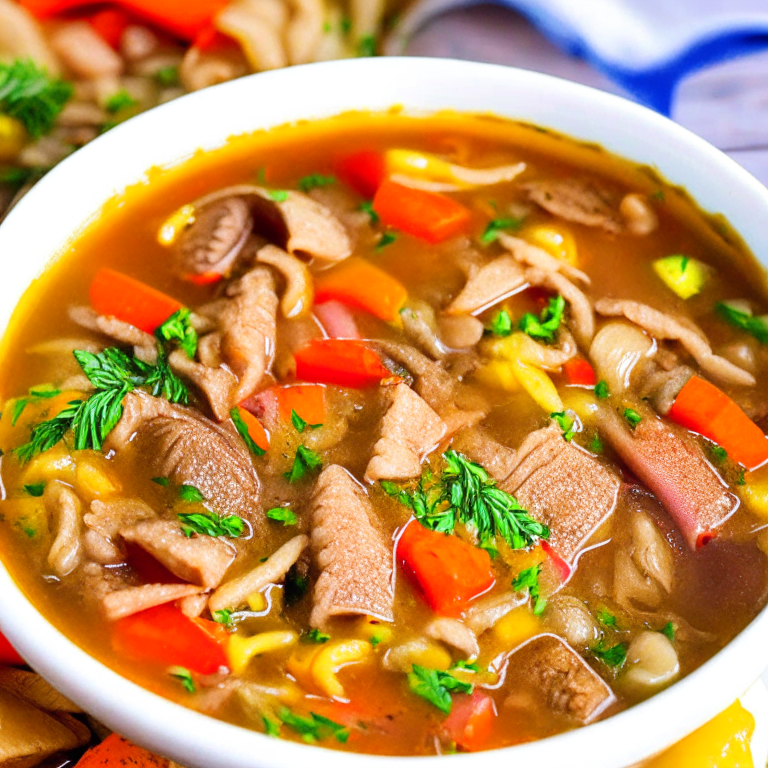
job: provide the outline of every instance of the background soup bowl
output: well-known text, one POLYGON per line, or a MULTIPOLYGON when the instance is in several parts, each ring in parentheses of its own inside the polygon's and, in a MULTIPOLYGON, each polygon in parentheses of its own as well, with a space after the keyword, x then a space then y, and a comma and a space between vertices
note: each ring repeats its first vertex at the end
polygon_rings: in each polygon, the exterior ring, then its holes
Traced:
MULTIPOLYGON (((386 110, 396 104, 415 114, 444 109, 492 114, 545 126, 657 169, 668 181, 685 187, 705 210, 724 214, 756 255, 768 255, 768 191, 740 167, 704 141, 657 114, 613 96, 564 81, 521 70, 447 60, 394 58, 333 62, 256 75, 198 92, 128 121, 81 150, 54 169, 21 202, 0 228, 0 333, 4 330, 19 298, 47 264, 114 194, 141 180, 149 167, 174 165, 199 149, 219 148, 229 136, 300 120, 330 116, 352 109, 386 110)), ((274 739, 203 716, 159 697, 122 678, 78 648, 38 613, 4 568, 0 566, 0 627, 31 665, 66 694, 113 729, 192 768, 287 768, 308 760, 316 768, 385 768, 414 760, 342 753, 274 739)), ((659 695, 608 720, 541 741, 496 751, 450 757, 451 764, 488 768, 515 765, 542 768, 620 768, 658 752, 715 715, 745 691, 768 664, 768 608, 728 646, 698 670, 659 695)), ((448 758, 419 758, 421 765, 448 758)))

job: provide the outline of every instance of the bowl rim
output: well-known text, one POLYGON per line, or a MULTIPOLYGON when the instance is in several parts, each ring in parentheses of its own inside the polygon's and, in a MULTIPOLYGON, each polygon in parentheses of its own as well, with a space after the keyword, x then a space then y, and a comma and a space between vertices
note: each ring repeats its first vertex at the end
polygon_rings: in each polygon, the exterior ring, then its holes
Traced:
MULTIPOLYGON (((671 182, 693 188, 692 194, 707 210, 723 210, 755 253, 768 253, 768 233, 748 224, 751 216, 768 214, 768 190, 727 156, 684 128, 639 105, 607 93, 542 74, 501 66, 444 59, 392 58, 326 62, 253 75, 193 93, 131 119, 70 156, 43 178, 0 225, 0 254, 14 253, 30 240, 33 257, 0 269, 10 274, 0 284, 0 330, 3 334, 12 311, 31 282, 108 201, 107 188, 120 192, 131 177, 138 182, 152 165, 175 165, 189 157, 189 149, 220 147, 233 132, 231 125, 252 123, 251 131, 287 123, 276 115, 293 114, 295 119, 329 117, 354 108, 379 112, 399 103, 407 114, 426 114, 445 108, 466 112, 493 113, 513 121, 523 113, 511 114, 504 100, 533 99, 534 108, 553 116, 547 127, 585 141, 594 141, 637 162, 652 160, 658 150, 661 173, 671 182), (609 115, 622 142, 636 142, 652 154, 641 156, 617 149, 605 127, 592 129, 589 115, 609 115), (166 158, 131 166, 131 152, 153 159, 155 145, 141 145, 155 136, 166 158), (195 116, 208 127, 172 141, 168 134, 186 127, 195 116), (58 200, 64 212, 51 214, 51 228, 37 227, 38 211, 52 211, 58 200), (65 198, 74 186, 91 181, 78 204, 65 198), (111 163, 119 170, 111 183, 102 170, 111 163), (716 175, 718 184, 706 186, 702 170, 716 175), (252 110, 260 99, 271 105, 267 113, 252 110), (482 108, 464 108, 457 103, 487 104, 482 108), (681 153, 691 160, 690 167, 676 160, 681 153), (563 130, 577 124, 584 130, 563 130), (300 106, 288 104, 296 96, 300 106)), ((67 696, 123 735, 193 768, 220 765, 224 749, 230 768, 281 768, 307 758, 320 768, 381 768, 384 763, 416 757, 386 757, 324 749, 273 738, 195 712, 142 688, 90 656, 44 617, 0 563, 0 628, 32 666, 67 696)), ((510 759, 551 767, 567 764, 572 768, 617 768, 651 756, 704 723, 741 695, 768 665, 768 608, 764 608, 751 624, 705 664, 663 692, 608 719, 534 742, 485 752, 451 756, 468 766, 505 766, 510 759)), ((440 756, 416 758, 430 763, 440 756)))

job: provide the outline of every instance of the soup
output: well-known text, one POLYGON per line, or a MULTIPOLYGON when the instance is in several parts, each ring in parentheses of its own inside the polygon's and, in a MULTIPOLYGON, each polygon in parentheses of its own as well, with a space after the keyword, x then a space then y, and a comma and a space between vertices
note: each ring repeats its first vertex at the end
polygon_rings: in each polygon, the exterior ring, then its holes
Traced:
POLYGON ((761 425, 768 414, 765 304, 756 265, 723 223, 707 217, 649 171, 541 130, 489 118, 446 114, 416 119, 396 113, 346 116, 240 138, 173 169, 155 172, 106 208, 26 294, 5 337, 0 371, 2 474, 0 541, 4 563, 42 612, 93 656, 148 688, 191 708, 267 734, 355 752, 414 755, 490 749, 535 740, 606 718, 654 694, 697 668, 737 635, 765 605, 768 580, 763 519, 768 513, 767 442, 761 425))

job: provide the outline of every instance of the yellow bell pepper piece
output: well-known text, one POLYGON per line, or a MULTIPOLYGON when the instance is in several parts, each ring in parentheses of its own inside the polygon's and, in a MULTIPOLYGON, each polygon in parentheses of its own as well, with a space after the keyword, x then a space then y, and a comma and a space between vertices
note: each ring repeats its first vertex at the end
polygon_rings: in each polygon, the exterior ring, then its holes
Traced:
POLYGON ((522 387, 546 413, 560 412, 564 410, 563 404, 556 387, 548 375, 540 369, 518 360, 510 363, 515 376, 522 387))
POLYGON ((542 633, 542 626, 540 620, 531 611, 527 605, 515 608, 499 620, 494 626, 492 631, 498 641, 508 650, 512 650, 536 635, 542 633))
POLYGON ((453 173, 451 164, 431 154, 402 149, 390 149, 385 152, 385 164, 389 173, 400 174, 422 177, 434 181, 457 183, 457 180, 453 173))
POLYGON ((655 272, 665 284, 680 298, 687 299, 699 293, 707 282, 708 276, 708 266, 698 260, 681 255, 672 255, 654 261, 652 265, 655 272))
POLYGON ((236 635, 231 636, 227 645, 227 656, 231 671, 235 674, 241 674, 247 667, 252 658, 265 653, 278 651, 294 645, 298 639, 297 633, 292 631, 268 631, 246 638, 236 635))
POLYGON ((577 246, 573 234, 566 228, 562 226, 537 225, 525 228, 521 234, 522 238, 559 259, 573 266, 577 266, 578 260, 577 246))
POLYGON ((497 388, 512 392, 518 391, 520 387, 509 362, 502 360, 491 360, 478 368, 475 372, 475 377, 481 382, 497 388))
POLYGON ((78 456, 76 461, 75 480, 76 489, 86 498, 94 499, 113 494, 121 490, 121 486, 106 466, 106 462, 101 457, 97 456, 78 456))
POLYGON ((62 442, 33 458, 28 465, 23 476, 23 484, 28 484, 53 480, 63 480, 69 483, 74 481, 76 467, 75 460, 62 442))
POLYGON ((312 677, 311 670, 313 661, 320 651, 322 646, 318 645, 308 645, 302 644, 294 650, 286 663, 286 669, 304 688, 312 688, 312 677))
POLYGON ((738 493, 748 509, 753 513, 763 518, 768 519, 768 467, 763 467, 753 472, 745 474, 745 484, 738 487, 738 493))
POLYGON ((371 644, 366 641, 348 639, 326 644, 315 657, 311 665, 311 673, 315 685, 328 696, 334 698, 344 698, 344 689, 337 677, 339 670, 346 665, 362 661, 369 656, 372 650, 371 644))
POLYGON ((251 611, 258 613, 265 611, 268 605, 266 596, 261 592, 255 592, 247 597, 246 601, 251 611))
POLYGON ((12 161, 25 145, 29 138, 26 130, 23 124, 18 120, 12 117, 0 114, 0 161, 12 161))
POLYGON ((355 626, 357 631, 356 634, 360 634, 363 638, 367 640, 374 646, 383 643, 388 643, 392 636, 392 630, 390 626, 380 620, 370 616, 363 616, 356 620, 355 626))
POLYGON ((166 247, 172 246, 180 234, 185 228, 194 222, 195 214, 194 206, 188 204, 183 206, 176 211, 161 225, 157 238, 159 244, 166 247))
POLYGON ((737 701, 716 717, 660 755, 648 762, 646 768, 680 768, 684 765, 699 768, 755 768, 751 752, 750 741, 755 728, 755 717, 737 701))

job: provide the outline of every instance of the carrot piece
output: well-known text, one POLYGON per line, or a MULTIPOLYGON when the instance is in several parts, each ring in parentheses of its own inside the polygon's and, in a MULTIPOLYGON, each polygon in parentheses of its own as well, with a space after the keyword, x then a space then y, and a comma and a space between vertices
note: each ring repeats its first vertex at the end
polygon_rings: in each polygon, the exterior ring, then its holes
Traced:
POLYGON ((412 188, 386 179, 380 186, 373 201, 373 208, 384 223, 432 243, 437 243, 466 231, 471 219, 471 213, 469 209, 449 197, 435 193, 412 188))
POLYGON ((336 268, 321 273, 315 280, 315 301, 320 303, 332 300, 337 300, 367 311, 384 321, 391 321, 396 319, 408 296, 407 291, 401 283, 387 273, 362 258, 354 257, 346 260, 336 268))
POLYGON ((0 634, 0 666, 22 666, 26 664, 23 658, 22 658, 4 635, 0 634))
POLYGON ((563 368, 569 384, 587 386, 593 386, 597 383, 595 371, 587 360, 576 358, 568 361, 564 364, 563 368))
POLYGON ((293 410, 301 418, 309 424, 322 424, 325 419, 325 386, 318 384, 297 384, 287 386, 275 387, 274 392, 277 399, 280 416, 286 422, 290 424, 293 410))
POLYGON ((336 164, 336 174, 348 185, 365 197, 373 197, 385 177, 386 169, 384 154, 377 151, 364 150, 350 154, 340 159, 336 164))
POLYGON ((200 674, 211 674, 228 665, 224 642, 213 637, 209 629, 187 617, 173 604, 164 604, 118 620, 113 626, 112 644, 117 653, 140 662, 161 664, 167 666, 178 665, 200 674))
POLYGON ((548 542, 541 540, 539 544, 548 557, 550 562, 557 573, 562 583, 566 583, 570 578, 572 571, 571 567, 552 547, 548 542))
POLYGON ((213 24, 212 23, 200 30, 194 38, 193 46, 203 52, 207 52, 217 50, 221 50, 236 45, 235 41, 231 38, 218 31, 213 24))
POLYGON ((730 457, 751 471, 768 461, 768 440, 762 431, 731 398, 714 385, 695 375, 684 386, 675 400, 669 412, 669 417, 677 423, 715 442, 727 452, 730 457))
POLYGON ((123 11, 119 9, 108 8, 97 12, 87 18, 88 22, 99 35, 114 49, 119 49, 122 36, 125 30, 130 24, 130 17, 123 11))
POLYGON ((431 608, 439 614, 447 616, 459 616, 471 600, 489 589, 495 581, 488 552, 472 545, 455 536, 429 530, 414 520, 408 524, 399 539, 397 547, 397 556, 417 583, 431 608))
POLYGON ((265 451, 269 448, 270 441, 267 433, 259 419, 244 407, 241 405, 237 407, 239 415, 246 426, 249 434, 258 447, 265 451))
POLYGON ((297 378, 308 382, 321 383, 353 388, 364 388, 378 385, 384 379, 392 377, 392 373, 385 367, 376 353, 360 341, 344 339, 314 339, 306 346, 295 353, 296 369, 297 378))
POLYGON ((471 752, 483 749, 490 738, 497 715, 493 699, 488 695, 480 691, 476 691, 471 695, 457 694, 454 698, 451 712, 443 725, 450 739, 463 749, 471 752))
POLYGON ((167 768, 169 761, 165 758, 160 757, 149 752, 127 740, 115 733, 108 736, 98 745, 88 750, 78 762, 75 768, 167 768))
POLYGON ((90 286, 89 296, 92 306, 99 314, 115 317, 148 333, 153 333, 166 320, 183 306, 180 302, 153 288, 125 274, 103 267, 96 274, 90 286))

